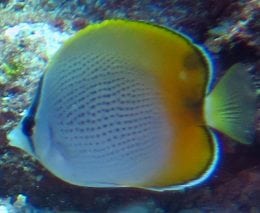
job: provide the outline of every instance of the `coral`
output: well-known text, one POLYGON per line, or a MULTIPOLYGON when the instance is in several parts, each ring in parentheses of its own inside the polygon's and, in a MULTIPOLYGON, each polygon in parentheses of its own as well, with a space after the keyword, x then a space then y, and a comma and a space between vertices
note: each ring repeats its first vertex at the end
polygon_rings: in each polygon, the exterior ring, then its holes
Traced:
POLYGON ((72 29, 77 31, 78 30, 82 29, 82 28, 86 27, 87 23, 86 19, 82 18, 79 18, 75 19, 72 23, 72 29))
MULTIPOLYGON (((21 74, 21 73, 24 69, 24 67, 22 63, 17 61, 11 60, 12 59, 8 60, 8 63, 4 63, 2 64, 2 68, 5 74, 9 77, 16 77, 21 74)), ((1 70, 1 65, 0 68, 1 70)))
POLYGON ((255 62, 260 56, 260 45, 259 16, 260 3, 256 0, 245 1, 247 2, 240 1, 234 2, 232 5, 237 8, 235 10, 231 10, 229 16, 220 20, 215 27, 208 30, 208 37, 205 42, 208 47, 210 51, 224 56, 220 58, 224 61, 222 62, 228 65, 234 64, 236 59, 238 61, 255 62), (226 57, 229 61, 225 60, 226 57), (243 54, 240 53, 243 52, 243 54))
POLYGON ((31 206, 32 205, 27 204, 27 198, 25 195, 21 194, 19 194, 15 199, 15 200, 13 203, 11 198, 1 199, 0 200, 0 212, 3 213, 41 213, 50 213, 52 212, 47 209, 36 209, 31 206))

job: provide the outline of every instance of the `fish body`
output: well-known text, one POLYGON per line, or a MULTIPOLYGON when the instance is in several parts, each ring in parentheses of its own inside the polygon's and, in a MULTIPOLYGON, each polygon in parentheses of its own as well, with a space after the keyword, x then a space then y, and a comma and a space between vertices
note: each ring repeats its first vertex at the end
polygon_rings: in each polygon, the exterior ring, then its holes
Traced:
POLYGON ((26 115, 15 129, 9 134, 10 144, 26 151, 35 157, 53 174, 65 181, 76 185, 98 187, 136 187, 159 191, 179 189, 198 184, 208 178, 215 169, 219 154, 218 140, 212 128, 216 128, 234 139, 244 143, 252 143, 254 116, 256 108, 256 95, 249 78, 242 65, 235 65, 211 92, 210 89, 214 75, 211 61, 206 52, 181 33, 158 26, 142 22, 121 20, 109 20, 101 23, 88 26, 66 42, 50 62, 37 90, 34 102, 26 115), (239 87, 241 82, 245 85, 242 91, 239 87), (235 79, 237 83, 231 83, 235 79))

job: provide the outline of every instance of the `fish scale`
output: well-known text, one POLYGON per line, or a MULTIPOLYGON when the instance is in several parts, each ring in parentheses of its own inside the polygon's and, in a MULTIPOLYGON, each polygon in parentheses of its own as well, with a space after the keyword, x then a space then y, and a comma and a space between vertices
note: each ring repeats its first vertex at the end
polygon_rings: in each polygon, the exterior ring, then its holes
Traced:
MULTIPOLYGON (((87 60, 86 62, 88 69, 84 66, 75 66, 76 71, 67 69, 65 64, 59 64, 57 69, 48 71, 45 81, 47 85, 45 89, 46 94, 54 90, 52 84, 57 88, 61 87, 58 91, 62 91, 63 96, 57 102, 53 97, 56 95, 49 96, 42 100, 42 105, 49 105, 48 112, 44 111, 45 116, 50 117, 49 122, 55 133, 53 140, 58 144, 63 147, 63 154, 66 160, 78 165, 87 172, 102 162, 102 165, 97 173, 92 172, 92 177, 101 182, 109 170, 111 182, 119 181, 122 175, 126 176, 127 181, 132 182, 146 178, 143 174, 144 170, 148 175, 160 169, 163 162, 159 161, 151 167, 150 162, 154 155, 160 156, 167 155, 166 149, 158 148, 162 145, 156 141, 169 141, 165 134, 168 123, 162 106, 160 102, 160 93, 156 90, 156 86, 150 76, 138 71, 128 64, 123 59, 112 57, 108 60, 103 60, 102 55, 94 60, 87 60), (56 73, 64 72, 66 69, 67 75, 58 81, 58 86, 50 82, 57 80, 48 78, 48 73, 58 72, 56 73), (142 162, 142 165, 138 165, 132 158, 142 162), (51 114, 55 114, 59 110, 58 116, 51 116, 51 114), (105 62, 110 63, 110 66, 106 66, 105 62), (104 61, 103 64, 98 64, 99 61, 104 61), (133 179, 127 176, 131 176, 135 174, 133 179), (77 75, 81 75, 80 81, 77 75)), ((77 58, 75 62, 71 61, 72 64, 80 63, 77 58)), ((41 107, 39 110, 39 116, 41 116, 41 107)))

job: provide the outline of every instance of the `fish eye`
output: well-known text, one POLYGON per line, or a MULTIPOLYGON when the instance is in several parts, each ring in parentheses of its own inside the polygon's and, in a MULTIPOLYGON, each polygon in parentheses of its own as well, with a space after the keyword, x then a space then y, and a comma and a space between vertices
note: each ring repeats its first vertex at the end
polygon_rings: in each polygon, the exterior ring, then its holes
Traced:
POLYGON ((22 125, 22 129, 23 133, 27 136, 32 136, 33 132, 33 128, 35 125, 35 121, 33 117, 31 116, 26 116, 23 120, 22 125))

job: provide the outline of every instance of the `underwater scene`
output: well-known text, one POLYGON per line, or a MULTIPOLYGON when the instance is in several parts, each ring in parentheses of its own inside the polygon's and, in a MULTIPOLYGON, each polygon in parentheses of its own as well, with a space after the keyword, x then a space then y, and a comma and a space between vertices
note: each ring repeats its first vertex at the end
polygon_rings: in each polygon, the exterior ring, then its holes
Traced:
POLYGON ((256 0, 112 0, 0 0, 0 213, 207 213, 260 213, 260 2, 256 0))

